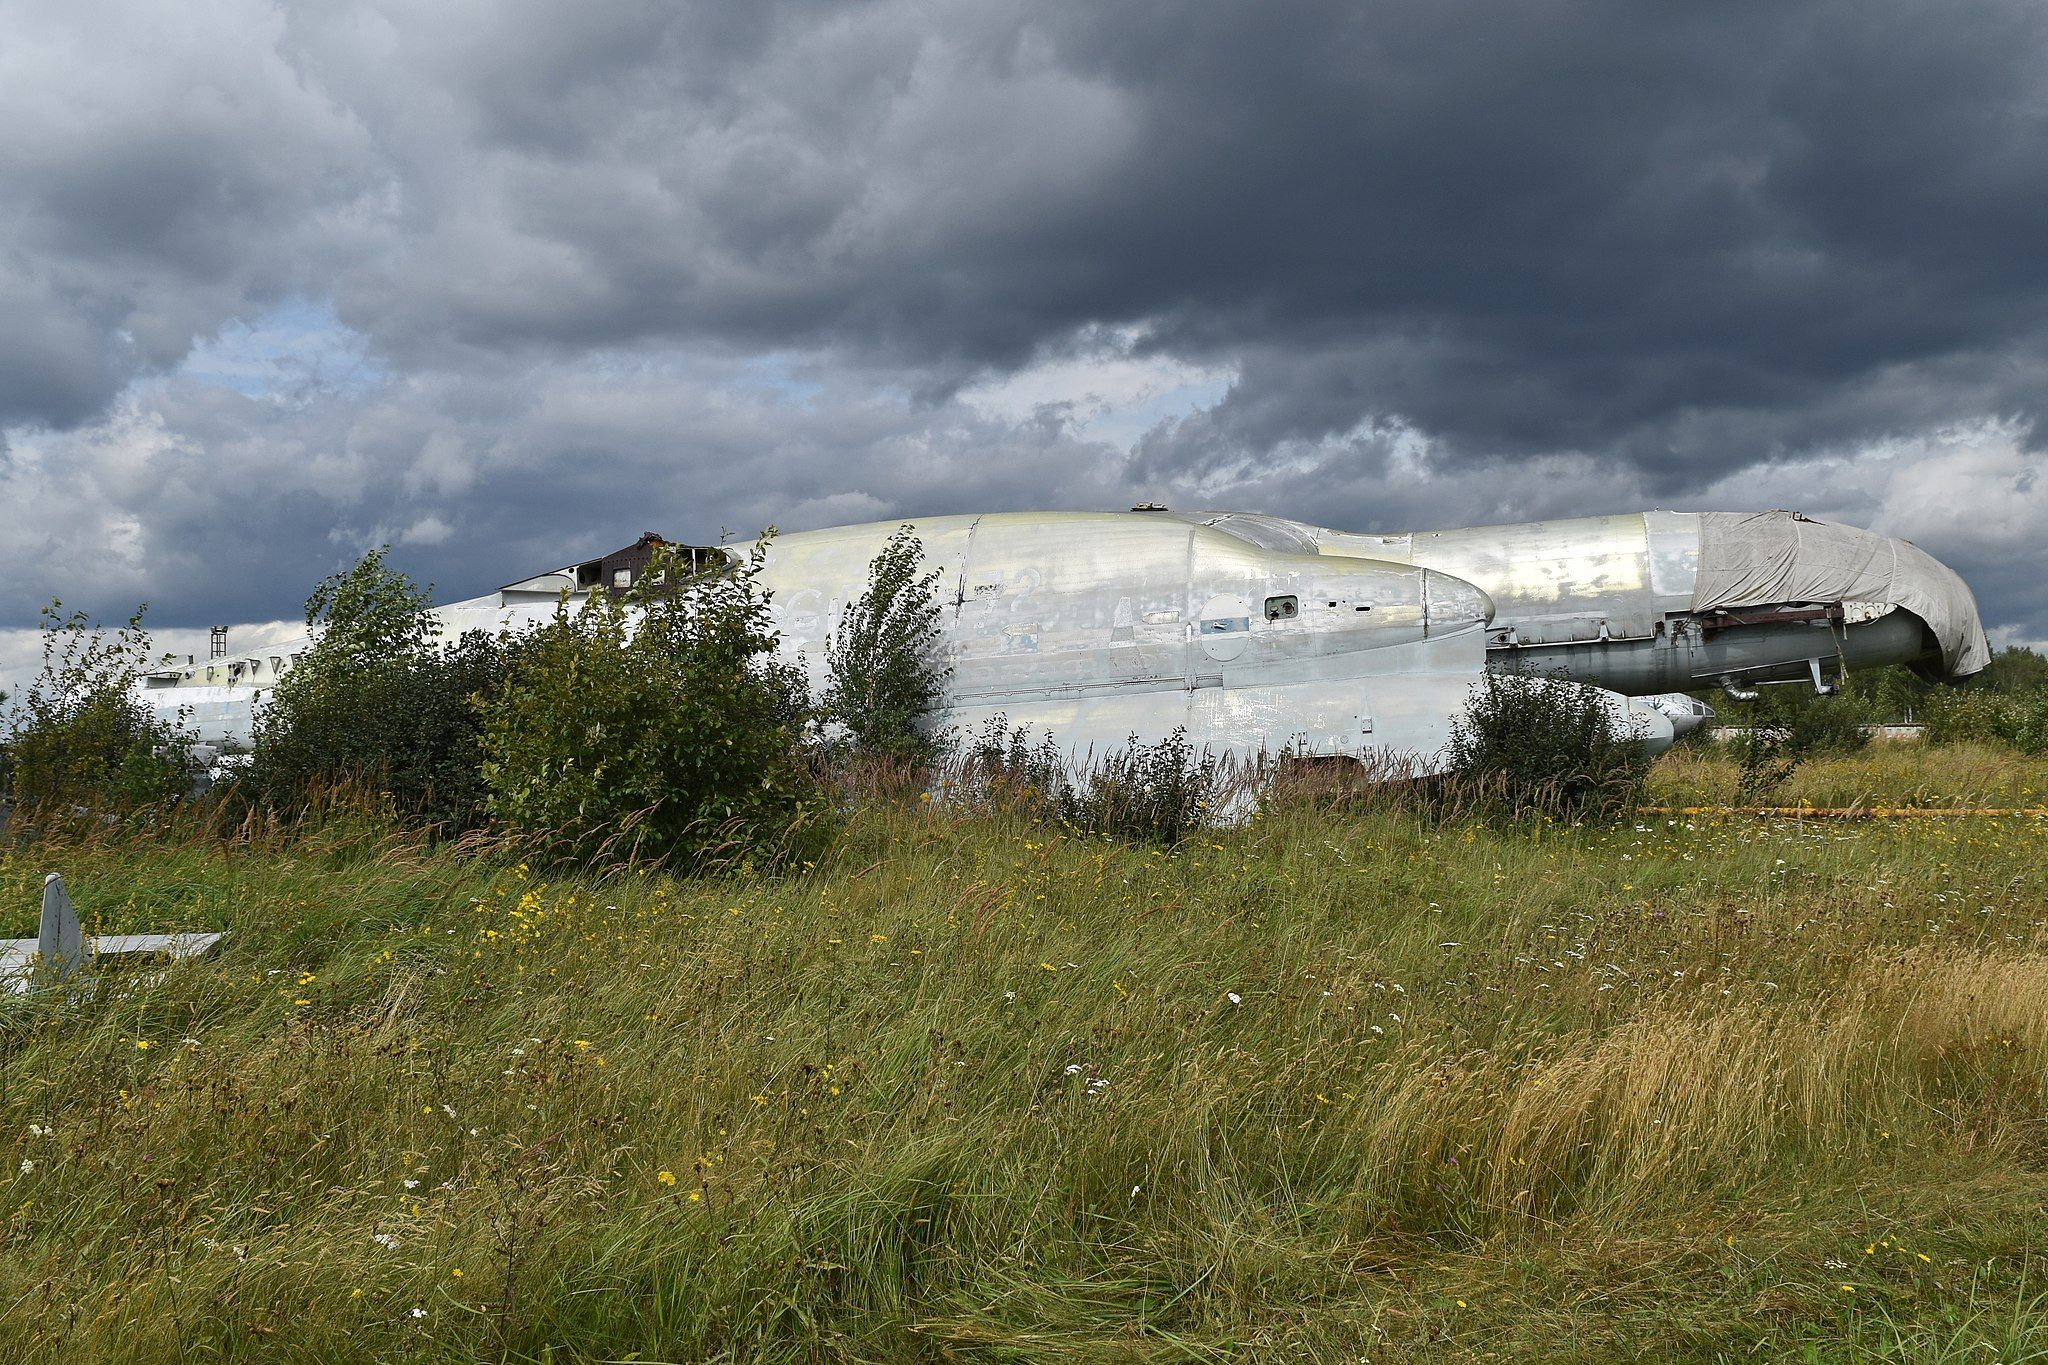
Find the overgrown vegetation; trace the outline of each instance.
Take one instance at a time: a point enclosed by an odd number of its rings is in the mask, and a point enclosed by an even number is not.
[[[657,862],[680,870],[773,864],[800,850],[825,812],[800,746],[809,707],[802,675],[772,658],[776,640],[758,578],[766,549],[760,546],[718,573],[690,575],[685,560],[661,550],[624,597],[596,591],[577,608],[564,603],[553,620],[522,643],[505,686],[483,709],[483,773],[494,818],[536,858],[552,861]]]
[[[1453,724],[1446,755],[1458,800],[1481,805],[1511,819],[1531,814],[1560,819],[1605,818],[1627,813],[1636,803],[1651,761],[1644,747],[1643,734],[1614,718],[1601,692],[1566,680],[1525,673],[1489,671],[1474,689],[1463,713]]]
[[[2026,754],[2048,753],[2048,657],[2022,646],[1997,650],[1986,670],[1958,684],[1932,684],[1906,667],[1893,666],[1854,673],[1844,680],[1840,694],[1824,698],[1797,684],[1762,688],[1755,701],[1736,701],[1722,695],[1713,697],[1722,725],[1792,733],[1784,747],[1794,751],[1794,758],[1852,750],[1860,739],[1860,726],[1923,725],[1928,739],[1938,744],[1973,743],[2005,745]]]
[[[319,584],[306,603],[306,620],[314,638],[310,648],[274,687],[256,717],[254,759],[245,780],[245,794],[268,808],[293,814],[342,791],[379,793],[403,815],[456,831],[477,824],[485,813],[476,698],[499,690],[519,641],[472,631],[451,644],[440,639],[428,592],[388,564],[382,547]]]
[[[936,782],[943,796],[970,806],[1004,808],[1077,831],[1133,841],[1172,844],[1230,812],[1248,813],[1264,775],[1226,762],[1208,750],[1196,751],[1182,726],[1155,743],[1144,743],[1133,733],[1124,746],[1077,763],[1048,735],[1026,726],[1012,727],[999,715],[961,743]]]
[[[168,827],[144,841],[112,827],[0,853],[0,933],[31,933],[41,874],[64,870],[91,930],[229,928],[217,957],[75,997],[10,997],[0,1020],[0,1335],[11,1361],[43,1362],[617,1360],[1992,1360],[2020,1361],[2048,1335],[2040,1111],[2048,1070],[2048,823],[2026,819],[1805,821],[1676,816],[1570,827],[1450,822],[1396,792],[1339,808],[1287,804],[1174,848],[1116,842],[1004,811],[908,801],[864,806],[806,868],[778,877],[550,876],[373,826],[334,822],[283,836]],[[1804,766],[1787,796],[1835,806],[1850,792],[2048,793],[2048,765],[2001,750],[1881,747]],[[1701,748],[1651,778],[1659,802],[1728,788],[1734,764]]]
[[[939,704],[950,670],[941,657],[936,571],[925,572],[922,545],[909,524],[894,533],[870,565],[867,589],[848,609],[827,647],[828,683],[821,707],[823,719],[844,729],[847,744],[858,759],[919,763],[934,757],[937,745],[918,723]]]
[[[1835,694],[1817,695],[1801,683],[1761,688],[1756,698],[1739,703],[1736,712],[1742,723],[1728,744],[1740,767],[1742,799],[1752,802],[1765,800],[1789,779],[1801,763],[1819,756],[1854,753],[1868,743],[1865,727],[1870,709],[1867,697],[1855,678],[1846,678]]]
[[[136,678],[158,663],[140,608],[122,625],[109,629],[96,626],[84,612],[67,612],[55,601],[41,611],[42,661],[39,672],[6,709],[7,735],[0,749],[0,775],[13,805],[42,819],[125,812],[175,801],[186,792],[192,777],[191,740],[176,722],[163,720],[132,691]]]

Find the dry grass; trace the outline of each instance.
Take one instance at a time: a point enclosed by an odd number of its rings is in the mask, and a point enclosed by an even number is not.
[[[0,1335],[20,1360],[1120,1360],[1809,1359],[2018,1360],[2040,1344],[2048,1007],[2048,840],[2039,821],[1820,827],[1742,817],[1500,830],[1391,801],[1284,800],[1245,825],[1163,851],[1076,836],[1007,815],[936,810],[913,797],[854,816],[820,865],[778,880],[558,879],[386,833],[359,817],[292,832],[96,834],[0,857],[0,901],[28,933],[41,871],[61,867],[95,928],[231,928],[215,961],[0,1007],[0,1131],[9,1134]],[[2034,775],[2009,759],[1980,788],[2020,791]],[[1691,759],[1657,775],[1667,790],[1713,777]],[[1903,770],[1879,765],[1838,779],[1872,786]]]

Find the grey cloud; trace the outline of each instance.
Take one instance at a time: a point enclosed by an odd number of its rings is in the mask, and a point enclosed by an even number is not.
[[[11,466],[0,470],[0,496],[26,530],[0,545],[0,573],[17,586],[17,626],[53,594],[111,616],[152,597],[159,620],[178,627],[289,615],[318,579],[376,543],[392,543],[401,568],[461,596],[617,543],[645,528],[707,541],[776,524],[791,531],[863,516],[956,512],[992,505],[1095,504],[1121,496],[1119,454],[1045,420],[1001,421],[957,403],[936,407],[836,380],[795,393],[726,357],[670,356],[633,365],[523,364],[282,401],[186,380],[157,381],[96,426],[24,439]]]
[[[251,0],[217,0],[172,8],[107,3],[10,10],[0,115],[10,130],[0,161],[0,297],[9,325],[0,349],[0,423],[71,424],[102,410],[136,374],[169,368],[224,323],[295,291],[315,291],[374,229],[384,193],[369,140],[350,113],[305,82],[282,47],[286,26],[269,7]]]
[[[108,1],[12,18],[0,113],[20,134],[0,148],[1,484],[20,523],[0,558],[18,585],[89,581],[109,609],[151,595],[181,624],[288,613],[314,577],[373,540],[393,539],[408,567],[459,592],[651,526],[683,534],[978,507],[1224,501],[1379,528],[1609,509],[1645,501],[1789,501],[1831,459],[1818,511],[1849,502],[1857,449],[1996,418],[2015,469],[2030,465],[2048,386],[2047,13],[2029,0],[1644,6],[1607,0],[1258,4],[799,3],[200,3],[168,10]],[[962,397],[975,383],[1105,347],[1234,373],[1224,400],[1113,450],[1056,401],[1029,418],[995,418]],[[249,397],[176,373],[196,342],[300,297],[331,308],[361,342],[367,378]],[[2048,527],[2006,472],[1977,470],[1943,495],[2002,488],[2026,527],[1981,564],[1993,623],[2040,623],[2020,564],[2042,565],[2023,536]],[[1872,517],[1909,511],[1874,491]]]

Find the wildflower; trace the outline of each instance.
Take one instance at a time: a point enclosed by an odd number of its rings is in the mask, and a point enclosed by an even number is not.
[[[137,1039],[134,1043],[136,1050],[146,1050],[151,1046],[151,1042],[146,1039]]]
[[[583,1039],[577,1039],[573,1041],[573,1046],[580,1050],[588,1050],[592,1045],[590,1041]]]
[[[693,1190],[689,1192],[688,1198],[690,1202],[701,1202],[702,1198],[702,1192],[698,1190]]]
[[[408,1178],[402,1181],[404,1189],[410,1190],[416,1189],[420,1182],[416,1179]]]
[[[1234,992],[1226,992],[1226,999],[1234,1006],[1241,1005],[1241,997],[1238,993]]]
[[[36,1167],[35,1161],[24,1158],[20,1164],[19,1172],[23,1175],[32,1174]]]
[[[420,1307],[415,1307],[410,1310],[410,1316],[415,1319],[422,1319],[426,1317],[427,1313],[425,1309]]]
[[[453,1268],[451,1271],[451,1275],[455,1278],[462,1278],[464,1273],[462,1269],[458,1268]]]
[[[665,1186],[674,1186],[677,1182],[677,1178],[671,1170],[663,1169],[658,1174],[657,1179]]]
[[[372,1236],[373,1242],[387,1250],[395,1250],[398,1244],[397,1238],[393,1235],[388,1233],[379,1233]]]

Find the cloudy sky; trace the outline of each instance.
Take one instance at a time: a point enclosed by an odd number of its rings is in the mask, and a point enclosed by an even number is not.
[[[1674,6],[1630,0],[1115,0],[875,0],[370,2],[0,0],[0,674],[17,674],[39,606],[51,599],[118,616],[142,600],[171,644],[212,623],[294,618],[314,581],[376,544],[449,599],[657,530],[682,538],[961,510],[1124,506],[1137,499],[1272,511],[1354,529],[1396,529],[1638,509],[1796,507],[1911,537],[1966,573],[2000,641],[2048,641],[2048,488],[2038,477],[2048,379],[2048,10],[2036,0],[1737,0]]]

